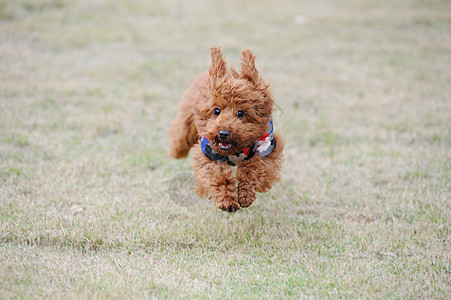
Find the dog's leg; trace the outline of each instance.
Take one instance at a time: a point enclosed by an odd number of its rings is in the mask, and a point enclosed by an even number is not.
[[[275,136],[276,142],[276,146],[271,154],[264,157],[255,156],[249,160],[241,162],[237,169],[238,191],[238,201],[241,207],[248,207],[256,200],[255,192],[265,192],[269,190],[275,182],[280,181],[280,172],[282,165],[284,143],[282,137],[276,134]]]
[[[205,90],[208,86],[208,72],[204,72],[196,77],[183,94],[183,99],[180,103],[175,121],[171,125],[169,133],[169,156],[176,158],[182,158],[187,156],[191,148],[196,144],[199,139],[198,132],[195,122],[196,118],[194,108],[196,101],[198,101],[205,98],[206,91]]]
[[[222,162],[215,162],[206,157],[198,145],[194,149],[194,170],[196,174],[195,189],[196,193],[201,197],[213,198],[216,206],[221,209],[230,212],[234,212],[240,208],[237,200],[236,191],[236,180],[233,175],[232,167]]]
[[[187,156],[192,146],[196,143],[197,139],[197,129],[194,124],[195,116],[191,101],[188,97],[185,97],[179,105],[178,112],[175,121],[171,125],[169,133],[169,155],[174,158],[182,158]]]
[[[260,162],[257,163],[256,160],[260,160],[260,157],[255,157],[251,160],[242,162],[238,165],[237,169],[238,193],[238,201],[241,207],[244,208],[249,206],[255,201],[256,197],[255,190],[257,183],[259,170],[257,169],[260,165]]]
[[[213,198],[216,206],[221,209],[230,212],[236,211],[241,208],[237,201],[236,192],[236,180],[233,176],[232,167],[222,162],[216,162],[211,160],[205,156],[198,145],[194,149],[194,171],[196,174],[195,189],[197,196],[202,197]]]

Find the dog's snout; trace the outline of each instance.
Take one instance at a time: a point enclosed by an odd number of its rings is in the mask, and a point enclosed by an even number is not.
[[[225,140],[227,140],[229,138],[230,134],[230,132],[225,130],[221,130],[220,132],[219,130],[219,135],[220,139]]]

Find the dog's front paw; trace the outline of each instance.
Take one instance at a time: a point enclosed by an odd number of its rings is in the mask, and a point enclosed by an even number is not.
[[[238,188],[238,201],[241,207],[244,208],[248,207],[255,201],[256,197],[254,189],[250,186],[242,186]]]
[[[234,212],[240,209],[240,205],[238,203],[235,198],[231,197],[226,197],[218,201],[214,204],[219,208],[225,211],[230,212]]]

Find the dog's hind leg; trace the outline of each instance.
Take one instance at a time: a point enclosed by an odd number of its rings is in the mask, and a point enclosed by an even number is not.
[[[194,122],[195,120],[195,116],[194,111],[192,105],[193,105],[189,98],[185,97],[179,105],[178,112],[175,121],[171,125],[169,132],[169,155],[174,158],[183,158],[187,156],[189,152],[192,147],[198,140],[198,136],[197,129]]]
[[[182,158],[187,156],[191,148],[198,142],[199,138],[197,128],[195,123],[196,119],[194,107],[199,99],[205,99],[207,93],[208,83],[208,72],[204,72],[196,77],[184,93],[183,98],[179,105],[178,112],[175,120],[171,125],[169,132],[169,156],[176,158]]]

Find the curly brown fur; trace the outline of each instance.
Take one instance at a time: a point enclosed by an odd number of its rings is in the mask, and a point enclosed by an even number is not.
[[[240,151],[244,147],[254,144],[263,136],[271,119],[271,114],[274,101],[270,85],[263,80],[255,66],[255,57],[249,49],[242,52],[242,60],[240,72],[232,68],[228,71],[226,63],[219,47],[215,47],[211,49],[212,62],[209,70],[196,77],[185,93],[177,114],[176,119],[172,124],[169,133],[169,155],[175,158],[186,157],[193,146],[194,148],[194,170],[196,174],[195,190],[199,196],[213,198],[216,206],[226,211],[233,212],[239,209],[250,206],[256,198],[255,192],[267,192],[280,177],[284,144],[282,138],[279,134],[275,134],[276,146],[271,154],[261,157],[256,154],[249,159],[238,163],[235,176],[231,165],[218,161],[214,161],[204,155],[199,142],[200,137],[205,136],[210,142],[213,150],[223,156],[229,156]],[[219,131],[227,131],[229,135],[226,140],[228,147],[224,148],[224,138],[219,137]],[[245,112],[243,117],[236,116],[238,111]]]

